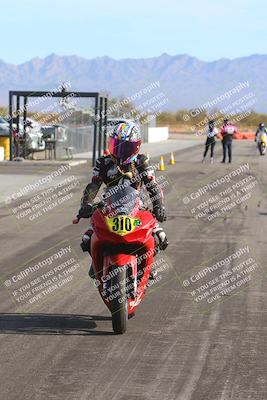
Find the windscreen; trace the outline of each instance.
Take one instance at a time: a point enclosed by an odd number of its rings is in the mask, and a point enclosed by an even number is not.
[[[131,184],[126,181],[124,183],[115,186],[109,187],[105,190],[104,197],[104,206],[103,210],[105,214],[110,217],[121,215],[131,215],[138,211],[139,205],[139,192],[129,185]]]

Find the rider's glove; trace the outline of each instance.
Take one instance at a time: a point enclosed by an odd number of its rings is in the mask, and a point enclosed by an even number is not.
[[[164,206],[162,206],[156,205],[158,206],[154,206],[153,211],[153,213],[155,217],[159,222],[163,222],[166,221],[166,210]]]
[[[90,218],[92,215],[94,210],[92,205],[90,204],[86,204],[82,206],[79,211],[77,217],[80,218]]]

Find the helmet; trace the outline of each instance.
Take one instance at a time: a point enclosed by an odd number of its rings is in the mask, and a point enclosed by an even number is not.
[[[136,124],[132,123],[121,123],[116,125],[112,133],[109,138],[109,150],[110,154],[117,164],[122,165],[129,164],[135,160],[140,149],[141,143],[141,133],[139,128]]]
[[[264,128],[265,126],[265,124],[264,123],[260,123],[259,126],[259,128]]]

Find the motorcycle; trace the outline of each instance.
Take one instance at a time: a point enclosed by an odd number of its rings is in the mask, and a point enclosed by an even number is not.
[[[126,332],[128,319],[135,315],[135,311],[140,304],[144,296],[153,262],[154,256],[157,251],[152,233],[156,223],[154,216],[148,209],[140,209],[140,193],[129,185],[126,181],[120,185],[107,188],[103,196],[103,201],[93,206],[91,222],[93,227],[93,232],[90,251],[95,282],[101,297],[111,313],[113,330],[115,334],[122,334]]]
[[[260,137],[259,144],[258,143],[260,154],[261,155],[265,155],[266,151],[267,143],[267,136],[266,134],[262,134]]]

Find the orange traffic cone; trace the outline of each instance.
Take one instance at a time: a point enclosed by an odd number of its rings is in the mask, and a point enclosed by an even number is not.
[[[175,165],[174,153],[172,151],[171,153],[171,157],[169,163],[171,165]]]
[[[165,171],[166,170],[164,161],[164,157],[162,155],[160,158],[160,166],[159,170],[161,171]]]

